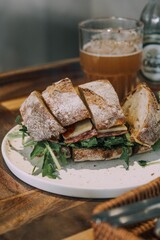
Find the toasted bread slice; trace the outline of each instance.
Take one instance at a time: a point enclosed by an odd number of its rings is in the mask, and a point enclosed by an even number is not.
[[[122,153],[122,147],[116,147],[118,148],[110,149],[105,149],[97,148],[93,149],[85,148],[72,148],[72,157],[75,162],[92,161],[99,161],[108,160],[119,159]],[[147,152],[152,151],[152,148],[149,146],[137,145],[136,148],[135,148],[131,150],[130,148],[130,156],[133,154],[141,154]]]
[[[20,108],[20,112],[25,126],[26,126],[31,137],[36,141],[46,140],[54,138],[54,139],[58,139],[60,134],[64,132],[65,132],[65,130],[55,119],[47,108],[43,101],[40,93],[36,91],[33,91],[23,103]]]
[[[137,85],[136,89],[131,93],[128,95],[122,107],[127,121],[130,127],[131,137],[138,143],[150,146],[154,144],[160,137],[160,112],[157,100],[156,99],[150,88],[148,88],[146,84],[142,84]]]
[[[73,159],[75,162],[88,161],[94,161],[105,160],[109,160],[116,159],[120,157],[122,153],[122,148],[111,149],[105,150],[107,149],[94,148],[96,149],[82,148],[73,148],[72,151],[72,155]]]
[[[114,89],[111,84],[108,80],[96,80],[98,81],[94,81],[83,84],[78,87],[81,94],[87,106],[91,113],[93,123],[94,123],[96,129],[99,130],[107,129],[112,127],[124,124],[125,120],[125,117],[121,108],[118,97]]]
[[[68,126],[73,124],[79,121],[81,121],[85,119],[90,118],[90,116],[89,112],[81,99],[78,95],[72,84],[71,80],[67,78],[65,78],[55,83],[50,86],[44,91],[43,91],[42,95],[47,105],[53,114],[63,126]]]

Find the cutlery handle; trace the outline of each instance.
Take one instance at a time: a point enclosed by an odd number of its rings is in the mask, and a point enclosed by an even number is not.
[[[93,217],[92,217],[94,221],[101,222],[105,221],[106,223],[107,221],[109,222],[122,216],[126,216],[141,212],[143,216],[143,212],[147,210],[150,210],[156,207],[160,207],[160,197],[155,197],[153,198],[147,199],[133,203],[119,207],[117,207],[107,210],[101,212],[97,214],[93,215]]]
[[[111,221],[107,221],[112,225],[118,227],[122,226],[126,226],[137,223],[143,222],[160,216],[160,207],[156,208],[155,206],[155,208],[146,210],[147,211],[141,211],[141,212],[130,215],[126,216],[128,215],[121,216],[115,219],[111,219]]]

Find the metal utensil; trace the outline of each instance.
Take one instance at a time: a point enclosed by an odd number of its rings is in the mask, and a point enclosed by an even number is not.
[[[160,197],[154,197],[156,198],[152,198],[136,202],[136,203],[129,204],[124,206],[114,208],[109,210],[103,211],[97,214],[93,215],[93,221],[96,221],[96,223],[105,222],[107,222],[114,226],[118,227],[121,226],[125,226],[145,221],[150,219],[155,218],[160,216]]]

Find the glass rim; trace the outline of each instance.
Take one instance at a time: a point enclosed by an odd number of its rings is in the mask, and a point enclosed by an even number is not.
[[[98,21],[98,22],[107,20],[111,20],[115,21],[113,20],[128,21],[133,22],[135,23],[135,27],[129,27],[124,30],[134,30],[143,29],[144,24],[143,23],[143,22],[137,19],[132,18],[128,18],[122,17],[110,16],[112,17],[100,17],[87,19],[82,21],[78,24],[79,28],[80,29],[88,31],[95,31],[95,32],[99,31],[103,31],[105,29],[110,29],[109,27],[103,28],[99,28],[87,27],[86,24],[89,23],[93,22]]]

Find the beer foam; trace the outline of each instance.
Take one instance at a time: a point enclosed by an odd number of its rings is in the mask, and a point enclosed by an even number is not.
[[[135,31],[120,31],[122,30],[117,31],[109,30],[104,31],[104,32],[97,34],[94,35],[91,41],[84,46],[83,51],[92,54],[117,56],[118,54],[119,56],[126,55],[140,51],[142,43],[140,39]]]

